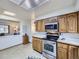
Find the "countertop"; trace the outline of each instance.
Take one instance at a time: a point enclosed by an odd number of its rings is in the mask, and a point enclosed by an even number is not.
[[[63,40],[59,39],[56,41],[59,42],[64,43],[76,46],[79,46],[79,39],[67,39]]]
[[[42,38],[46,38],[46,32],[37,32],[32,34],[33,37]]]
[[[64,43],[72,45],[79,46],[79,34],[73,34],[72,36],[72,33],[66,33],[62,35],[61,34],[58,40],[56,41],[59,42]],[[46,32],[35,32],[35,34],[34,32],[32,36],[34,37],[41,38],[46,38]],[[60,40],[63,38],[65,38],[65,40]]]

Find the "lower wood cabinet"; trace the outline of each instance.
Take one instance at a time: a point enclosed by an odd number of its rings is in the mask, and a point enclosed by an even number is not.
[[[78,49],[78,59],[79,59],[79,47]]]
[[[28,44],[29,43],[29,39],[27,35],[24,35],[23,38],[23,44]]]
[[[78,53],[79,55],[78,51],[78,47],[73,46],[69,46],[69,54],[67,55],[69,55],[68,59],[79,59]]]
[[[57,55],[58,53],[57,59],[79,59],[79,47],[74,46],[61,43],[57,43],[58,48]],[[64,47],[65,47],[65,48],[64,49]]]
[[[67,59],[67,49],[62,48],[58,48],[58,59]]]
[[[41,53],[42,51],[42,39],[34,37],[33,36],[32,45],[33,49]]]

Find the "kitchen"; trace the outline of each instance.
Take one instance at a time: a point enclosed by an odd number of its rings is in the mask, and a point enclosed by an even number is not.
[[[1,0],[0,3],[0,59],[79,59],[79,0],[47,0],[29,0]],[[28,40],[28,41],[26,40],[27,38]]]
[[[49,59],[79,59],[79,36],[78,31],[79,33],[79,26],[78,28],[79,24],[78,21],[79,23],[79,12],[72,12],[74,13],[70,13],[58,16],[48,18],[41,20],[37,20],[33,23],[35,24],[35,29],[38,33],[33,34],[33,40],[32,45],[33,43],[33,49],[39,52],[40,53],[42,53],[42,55]]]

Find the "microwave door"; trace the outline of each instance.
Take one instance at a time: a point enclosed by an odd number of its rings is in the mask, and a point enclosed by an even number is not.
[[[54,25],[45,25],[45,29],[47,30],[51,30],[54,29]]]
[[[54,23],[54,30],[56,30],[58,28],[56,23],[55,25]]]

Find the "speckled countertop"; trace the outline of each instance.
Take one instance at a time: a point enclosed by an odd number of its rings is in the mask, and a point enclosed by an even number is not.
[[[79,39],[67,39],[63,40],[59,39],[56,41],[59,42],[68,44],[72,45],[79,46]]]
[[[42,38],[46,38],[46,32],[36,32],[32,34],[33,37]]]

